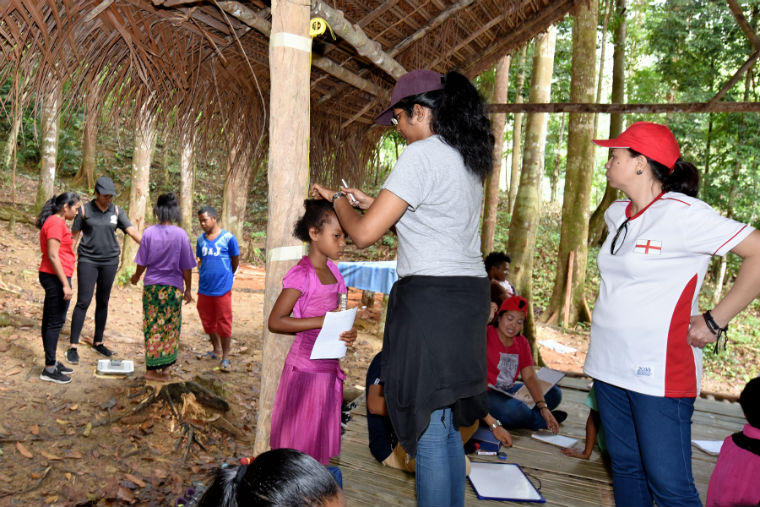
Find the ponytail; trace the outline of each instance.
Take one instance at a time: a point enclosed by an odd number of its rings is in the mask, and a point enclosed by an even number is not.
[[[57,213],[66,205],[73,207],[76,203],[80,201],[78,194],[71,192],[64,192],[57,195],[53,195],[50,199],[45,202],[35,224],[38,229],[41,229],[47,219],[52,215]]]
[[[490,121],[486,113],[486,104],[483,98],[471,82],[463,75],[457,72],[449,72],[444,78],[444,90],[434,112],[432,128],[435,133],[439,135],[450,145],[459,151],[463,158],[466,166],[483,181],[491,174],[493,167],[493,155],[494,139],[491,129]]]
[[[419,104],[432,110],[433,116],[431,125],[432,131],[460,153],[466,167],[483,182],[491,174],[493,167],[493,157],[494,139],[486,109],[486,102],[471,82],[463,75],[457,72],[450,72],[442,78],[444,88],[406,97],[393,106],[404,110],[408,116],[412,115],[414,105]]]
[[[696,197],[699,189],[699,173],[695,166],[689,162],[684,161],[682,158],[678,158],[672,171],[669,168],[658,162],[646,157],[654,175],[662,184],[662,190],[666,192],[678,192],[692,197]]]

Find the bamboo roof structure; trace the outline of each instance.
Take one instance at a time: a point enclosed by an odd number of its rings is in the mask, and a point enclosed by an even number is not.
[[[266,136],[269,104],[268,58],[271,29],[270,1],[266,0],[219,1],[215,0],[0,0],[0,50],[5,63],[0,70],[0,78],[13,79],[17,86],[16,100],[40,95],[60,86],[68,105],[88,104],[125,107],[138,112],[143,105],[156,109],[171,128],[184,129],[196,125],[205,140],[222,140],[241,149],[236,152],[258,159],[266,157]],[[471,77],[491,67],[501,56],[520,46],[570,12],[578,0],[312,0],[312,15],[326,20],[331,30],[313,39],[311,83],[311,174],[331,177],[335,166],[358,168],[358,177],[383,130],[373,126],[373,118],[386,106],[389,93],[400,74],[415,68],[430,68],[443,73],[455,69]]]

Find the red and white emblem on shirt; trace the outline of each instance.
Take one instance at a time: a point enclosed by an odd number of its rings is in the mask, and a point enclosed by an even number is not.
[[[647,255],[660,255],[662,248],[662,243],[661,241],[645,239],[637,239],[634,248],[635,253]]]

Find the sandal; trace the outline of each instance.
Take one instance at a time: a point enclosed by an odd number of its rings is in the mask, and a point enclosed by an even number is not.
[[[228,359],[223,359],[220,364],[220,370],[224,372],[230,372],[231,370],[231,361]]]
[[[217,360],[218,358],[214,351],[207,351],[206,353],[202,354],[201,359],[206,359]]]

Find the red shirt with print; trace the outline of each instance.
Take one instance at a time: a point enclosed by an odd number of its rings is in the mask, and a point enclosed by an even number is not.
[[[76,259],[73,249],[72,233],[68,228],[64,219],[57,215],[52,215],[46,219],[40,232],[40,245],[42,256],[39,271],[55,275],[56,273],[48,255],[48,239],[55,239],[60,242],[59,253],[59,257],[65,276],[70,277],[73,275]]]
[[[517,366],[514,372],[507,372],[512,378],[513,383],[523,368],[534,365],[530,345],[527,339],[523,335],[518,335],[513,338],[513,342],[510,347],[506,347],[499,338],[497,327],[488,326],[487,331],[487,381],[489,385],[497,385],[497,378],[499,374],[499,365],[502,354],[509,354],[517,356]]]

